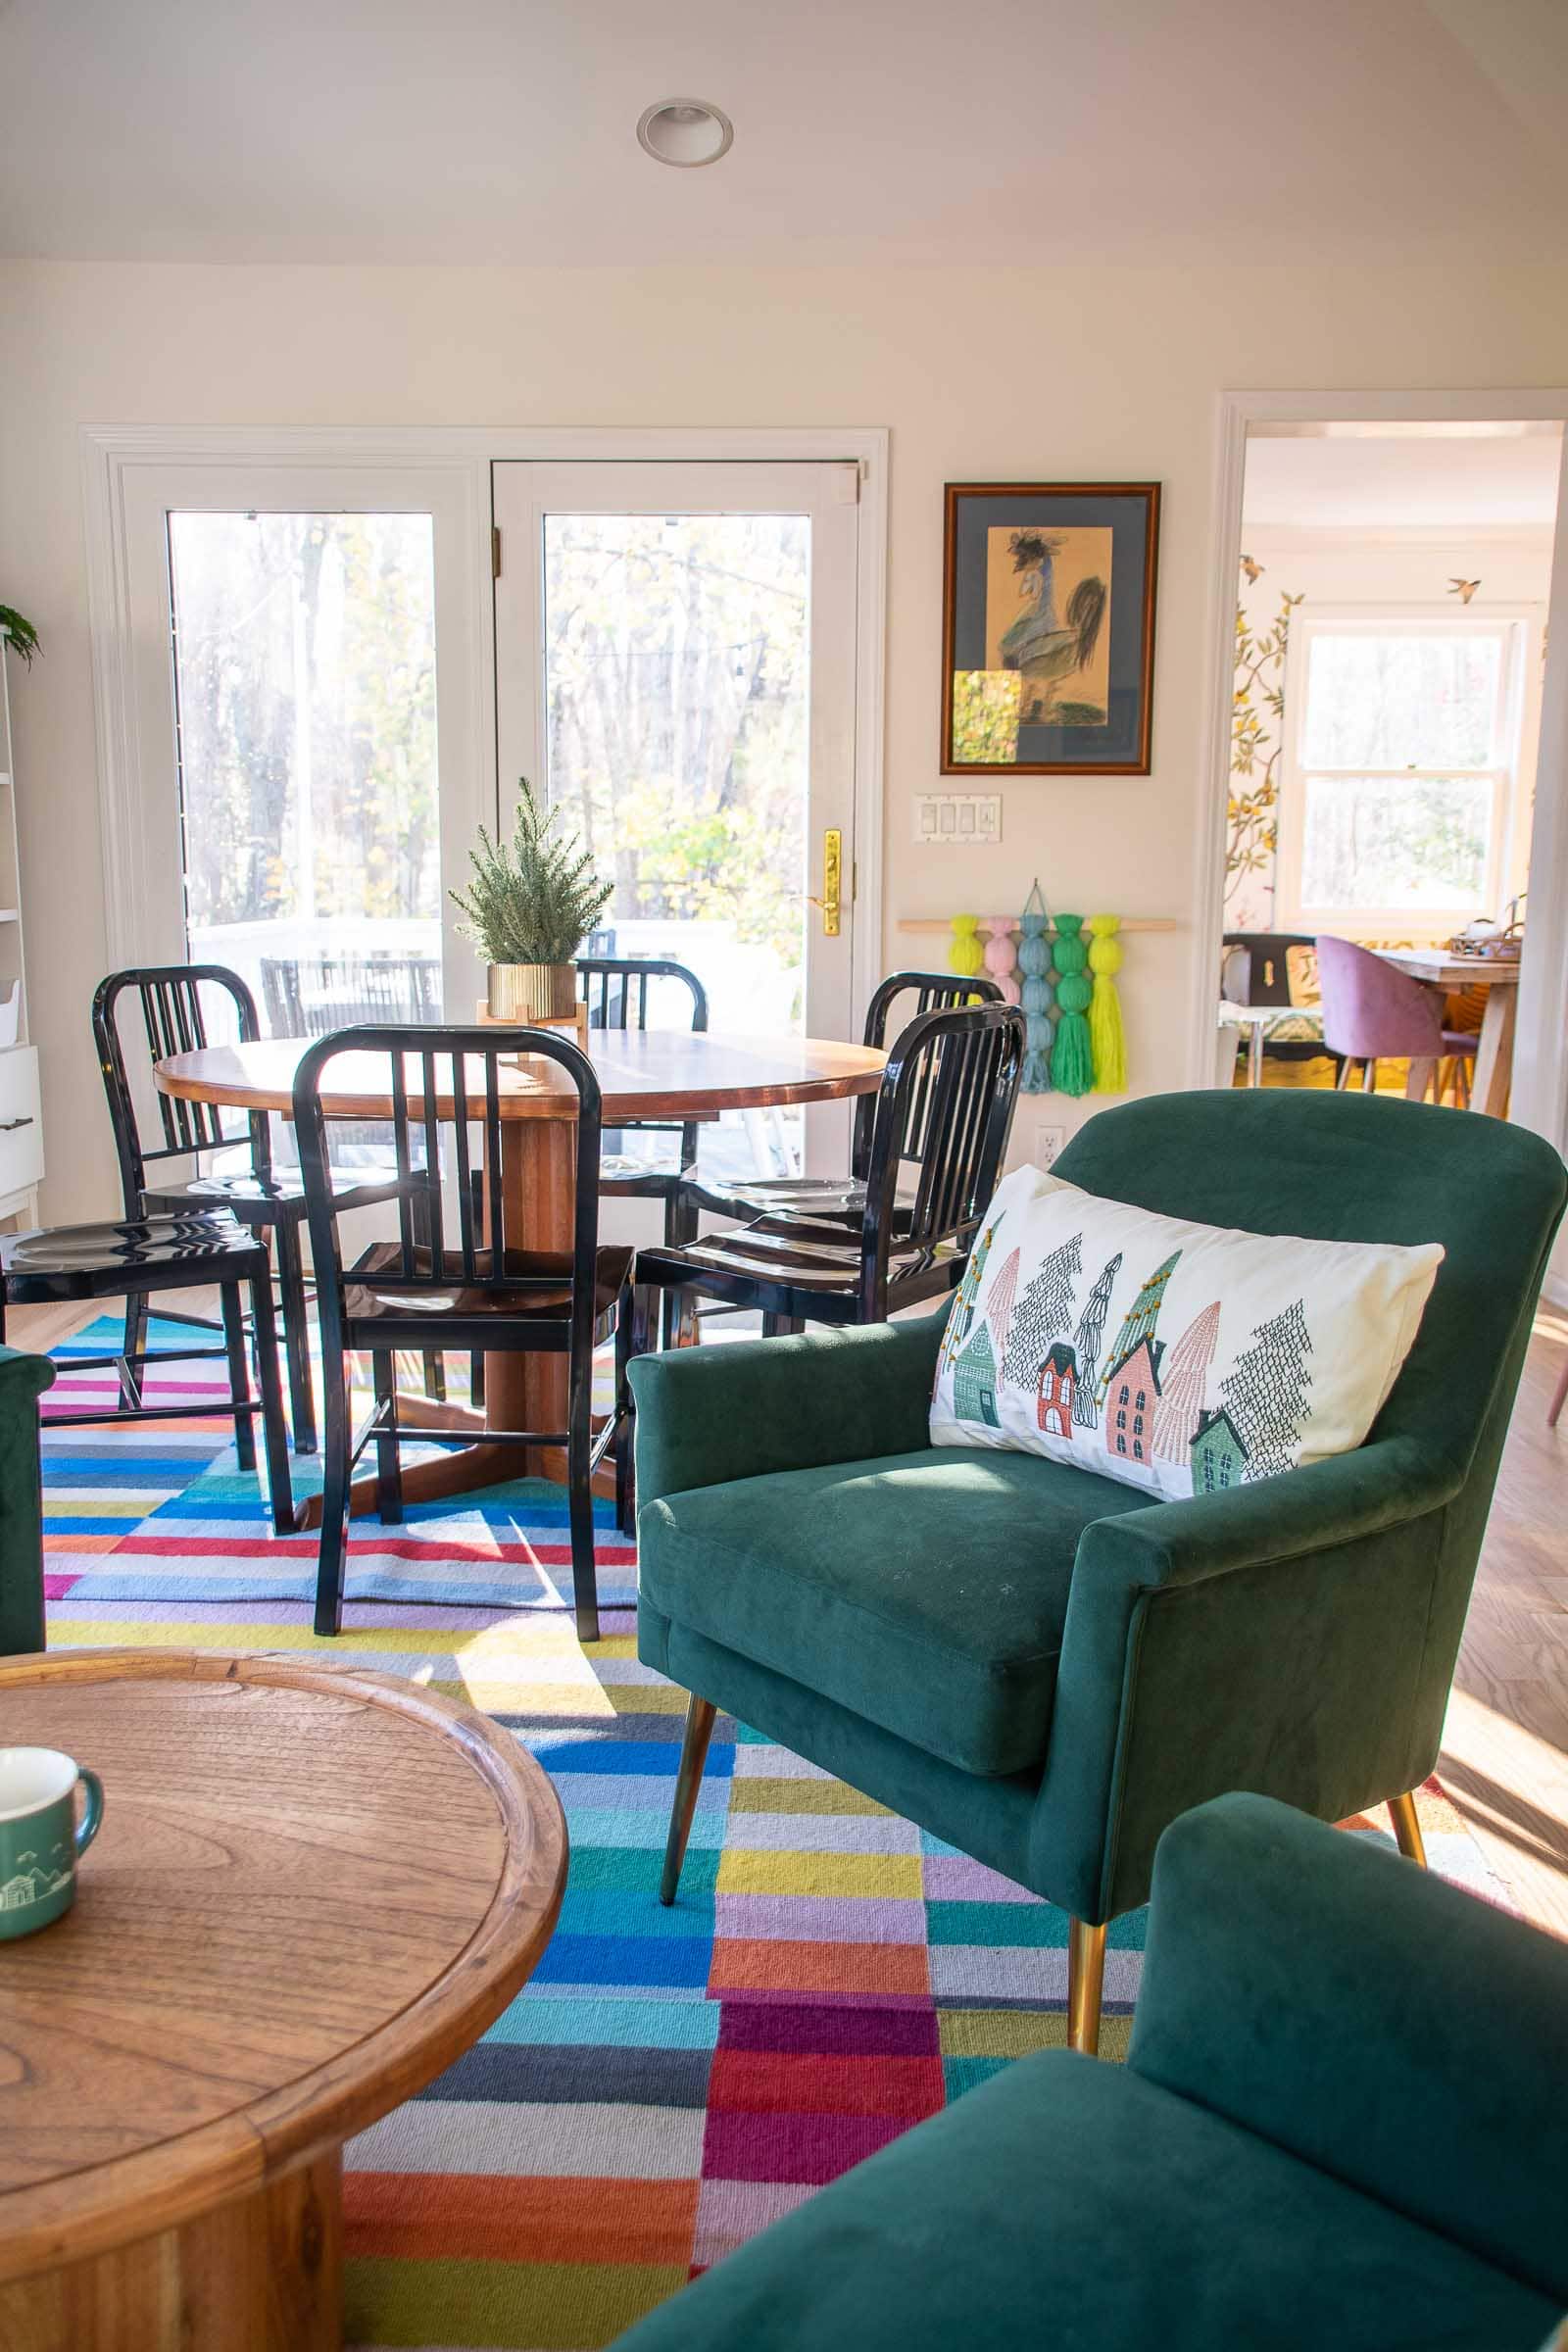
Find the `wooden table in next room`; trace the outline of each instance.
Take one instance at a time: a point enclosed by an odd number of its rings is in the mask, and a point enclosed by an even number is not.
[[[1517,1010],[1520,964],[1516,958],[1457,956],[1444,949],[1379,949],[1382,957],[1404,973],[1448,993],[1480,987],[1487,991],[1472,1084],[1472,1108],[1501,1118],[1507,1115]],[[1407,1091],[1417,1100],[1423,1096],[1432,1079],[1431,1062],[1413,1062]]]
[[[0,1944],[0,2345],[21,2352],[337,2352],[342,2342],[342,2143],[433,2081],[497,2018],[531,1973],[553,1931],[566,1875],[566,1833],[556,1791],[521,1744],[475,1714],[415,1685],[288,1657],[86,1649],[0,1661],[0,1724],[7,1741],[62,1748],[100,1773],[106,1792],[104,1827],[81,1863],[74,1909],[36,1936]]]
[[[607,1130],[644,1120],[712,1120],[728,1109],[821,1103],[876,1090],[887,1057],[878,1050],[827,1041],[679,1031],[590,1032],[586,1046],[602,1090],[602,1121]],[[509,1231],[525,1231],[533,1249],[569,1251],[572,1234],[575,1090],[557,1064],[525,1057],[502,1070],[503,1171]],[[294,1072],[311,1040],[271,1040],[172,1055],[158,1065],[157,1083],[165,1093],[187,1100],[283,1113],[291,1108]],[[563,1356],[497,1354],[486,1359],[486,1400],[494,1428],[520,1430],[564,1427],[566,1367]],[[517,1476],[516,1449],[475,1444],[436,1459],[411,1464],[403,1476],[408,1500],[438,1500]],[[326,1114],[362,1121],[390,1117],[385,1057],[345,1055],[329,1069],[322,1101]],[[435,1428],[457,1435],[482,1426],[482,1415],[411,1397],[399,1405],[404,1426]],[[564,1478],[564,1455],[529,1451],[525,1465],[533,1474]],[[355,1511],[375,1510],[375,1481],[367,1477],[352,1490]],[[301,1512],[301,1525],[319,1524],[319,1498],[312,1497]]]

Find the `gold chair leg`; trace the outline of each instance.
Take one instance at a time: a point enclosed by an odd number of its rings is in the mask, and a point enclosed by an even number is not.
[[[1098,2056],[1099,2049],[1106,1926],[1093,1926],[1073,1916],[1069,1922],[1068,1964],[1068,2046],[1087,2055]]]
[[[660,1893],[661,1902],[667,1907],[674,1903],[716,1710],[714,1704],[692,1692],[689,1699]]]
[[[1426,1855],[1413,1792],[1406,1792],[1388,1799],[1388,1808],[1399,1852],[1422,1867],[1426,1867]]]

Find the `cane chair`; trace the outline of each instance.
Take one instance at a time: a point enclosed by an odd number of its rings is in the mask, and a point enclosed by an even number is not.
[[[870,1323],[954,1287],[1002,1165],[1015,1108],[1024,1046],[1024,1017],[1016,1007],[993,1003],[920,1012],[897,1040],[865,1119],[864,1189],[810,1212],[763,1213],[738,1230],[704,1237],[679,1248],[639,1250],[635,1277],[639,1287],[681,1290],[737,1309],[761,1310],[764,1333],[795,1331],[807,1320],[841,1325]],[[900,1198],[900,1176],[913,1170],[912,1195]]]
[[[382,1522],[402,1519],[399,1444],[488,1444],[565,1450],[575,1620],[581,1640],[598,1639],[591,1477],[613,1445],[622,1517],[629,1517],[629,1421],[625,1367],[635,1342],[629,1277],[633,1250],[598,1244],[601,1092],[591,1062],[575,1044],[554,1030],[360,1026],[313,1044],[298,1065],[293,1102],[321,1327],[324,1392],[324,1482],[315,1625],[321,1636],[341,1631],[347,1519],[353,1464],[374,1443]],[[480,1353],[550,1352],[567,1357],[567,1411],[564,1431],[470,1430],[457,1436],[400,1425],[394,1367],[396,1350],[428,1347],[432,1323],[451,1348]],[[540,1252],[511,1229],[502,1182],[501,1061],[521,1052],[557,1062],[576,1088],[574,1235],[570,1252]],[[363,1199],[334,1178],[322,1101],[333,1059],[349,1054],[384,1060],[396,1162],[397,1240],[375,1243],[345,1266],[338,1219]],[[591,1420],[593,1350],[612,1336],[617,1349],[613,1407],[596,1439]],[[372,1359],[374,1403],[354,1433],[345,1354],[363,1350]],[[443,1153],[449,1160],[459,1231],[449,1242],[442,1192]],[[483,1166],[486,1214],[480,1219],[474,1175]]]

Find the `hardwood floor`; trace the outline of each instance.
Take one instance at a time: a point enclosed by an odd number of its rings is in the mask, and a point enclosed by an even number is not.
[[[1551,1432],[1545,1414],[1568,1348],[1568,1316],[1544,1307],[1537,1324],[1502,1463],[1448,1712],[1440,1776],[1523,1913],[1568,1938],[1568,1416]]]
[[[1554,1433],[1546,1428],[1546,1411],[1568,1348],[1568,1316],[1545,1308],[1538,1318],[1498,1482],[1460,1655],[1438,1772],[1521,1913],[1568,1939],[1568,1412]],[[15,1308],[8,1318],[11,1344],[40,1349],[57,1344],[87,1318],[73,1308]]]

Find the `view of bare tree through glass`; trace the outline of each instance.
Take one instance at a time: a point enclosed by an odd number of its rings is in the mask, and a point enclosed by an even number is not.
[[[616,887],[604,923],[614,930],[614,953],[668,956],[695,968],[729,1026],[776,1033],[802,1027],[808,724],[809,517],[779,514],[556,514],[545,516],[545,648],[550,801],[563,807]]]
[[[1504,700],[1504,643],[1498,632],[1324,630],[1310,638],[1301,736],[1303,809],[1300,902],[1308,908],[1484,911],[1498,844],[1494,839],[1505,753],[1499,739]]]
[[[315,1033],[356,1018],[439,1016],[441,917],[435,710],[435,631],[432,518],[419,514],[173,514],[169,518],[188,944],[193,959],[225,962],[249,979],[271,1033]]]

